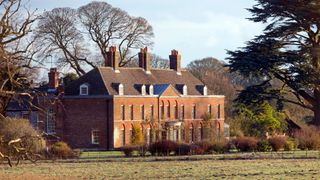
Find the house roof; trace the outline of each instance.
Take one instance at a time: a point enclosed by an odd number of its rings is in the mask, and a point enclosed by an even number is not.
[[[144,68],[120,68],[120,72],[116,72],[110,67],[100,67],[92,70],[78,79],[69,84],[65,89],[65,95],[79,95],[79,86],[85,83],[89,84],[89,95],[118,95],[118,88],[119,84],[123,84],[124,88],[124,95],[141,95],[141,85],[145,84],[147,86],[151,84],[155,86],[154,91],[161,91],[166,85],[170,85],[175,88],[178,92],[182,94],[182,86],[187,84],[188,91],[188,95],[202,95],[202,89],[204,85],[200,80],[196,78],[189,72],[185,70],[181,70],[181,75],[178,75],[176,71],[169,69],[152,69],[150,74],[145,73]]]

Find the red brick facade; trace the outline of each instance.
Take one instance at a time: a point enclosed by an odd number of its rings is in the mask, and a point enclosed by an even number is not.
[[[140,68],[101,67],[93,70],[74,82],[66,89],[65,94],[61,100],[61,104],[58,109],[56,118],[57,124],[57,134],[74,148],[112,149],[131,144],[132,127],[137,126],[142,129],[146,143],[157,140],[165,139],[190,143],[201,140],[203,124],[202,116],[207,113],[211,113],[212,117],[211,123],[211,127],[216,129],[222,136],[224,131],[224,96],[216,95],[207,95],[207,90],[205,85],[186,71],[180,69],[180,56],[174,49],[172,56],[179,56],[178,58],[174,58],[170,57],[172,66],[170,70],[159,70],[149,69],[148,64],[148,55],[140,55],[141,59],[144,63],[140,63]],[[115,56],[110,56],[112,62],[105,62],[106,65],[113,64],[117,64]],[[157,129],[159,133],[156,138],[150,134],[151,130]],[[147,49],[143,49],[140,53],[147,53]],[[110,53],[116,54],[113,49],[111,47]],[[82,93],[81,87],[87,87]]]

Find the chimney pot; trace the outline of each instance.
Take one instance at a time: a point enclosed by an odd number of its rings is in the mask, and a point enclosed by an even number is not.
[[[107,67],[111,67],[116,71],[114,72],[119,72],[119,58],[120,60],[119,53],[118,54],[117,50],[116,46],[111,46],[110,48],[109,46],[109,51],[107,53],[107,57],[105,61],[105,66]]]
[[[56,68],[50,68],[50,70],[48,74],[49,81],[48,85],[48,89],[55,89],[59,86],[58,77],[58,73]]]
[[[170,63],[170,69],[172,69],[176,71],[178,75],[181,75],[181,56],[178,52],[178,51],[174,49],[174,50],[171,51],[171,55],[169,55]]]
[[[147,74],[148,74],[152,73],[150,72],[151,68],[150,63],[150,56],[148,52],[148,48],[146,46],[145,48],[141,48],[139,54],[138,52],[139,60],[139,67],[143,68]]]

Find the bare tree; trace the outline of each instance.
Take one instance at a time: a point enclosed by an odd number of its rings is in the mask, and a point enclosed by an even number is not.
[[[37,50],[34,44],[34,39],[30,36],[31,32],[31,27],[36,19],[36,17],[33,12],[26,10],[22,13],[21,9],[25,9],[22,4],[21,0],[0,0],[0,74],[0,117],[5,117],[5,111],[9,103],[12,98],[18,99],[22,96],[27,96],[33,98],[28,88],[31,84],[31,82],[27,73],[33,68],[33,58]]]
[[[165,59],[155,54],[152,54],[151,52],[150,57],[150,62],[151,68],[158,69],[169,69],[169,60],[167,59]],[[131,61],[124,65],[127,67],[135,67],[139,66],[139,59],[136,57],[134,57]]]
[[[118,44],[118,48],[120,53],[121,58],[119,64],[120,66],[124,66],[134,58],[137,54],[132,54],[132,49],[138,49],[147,46],[152,45],[151,38],[154,36],[152,27],[144,18],[138,17],[131,17],[124,11],[118,8],[115,8],[105,2],[92,2],[84,6],[80,7],[78,11],[80,20],[90,36],[93,41],[98,47],[103,57],[106,59],[107,47],[112,44]]]
[[[84,38],[82,34],[76,25],[77,23],[77,11],[73,9],[69,8],[57,8],[46,12],[41,16],[36,33],[40,44],[43,44],[43,47],[41,56],[46,57],[49,55],[54,55],[58,58],[57,64],[62,67],[68,66],[75,70],[79,76],[85,74],[85,69],[81,66],[88,65],[94,68],[95,64],[87,59],[88,49],[85,48]]]

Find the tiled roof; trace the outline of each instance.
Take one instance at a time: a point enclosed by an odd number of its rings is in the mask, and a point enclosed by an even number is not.
[[[184,84],[187,85],[188,91],[188,95],[202,95],[202,90],[198,87],[203,87],[204,85],[201,81],[194,77],[190,72],[183,70],[181,71],[181,75],[178,75],[176,71],[169,69],[152,69],[150,74],[145,73],[145,71],[141,68],[120,68],[120,72],[116,72],[110,67],[100,67],[92,70],[83,76],[73,82],[65,88],[65,95],[79,95],[79,88],[81,84],[88,83],[89,85],[89,95],[118,95],[118,85],[123,83],[124,89],[124,95],[141,95],[141,87],[144,83],[148,88],[151,84],[156,87],[159,85],[169,84],[178,90],[178,92],[182,93],[182,88],[181,88]],[[156,92],[157,88],[154,88]]]

